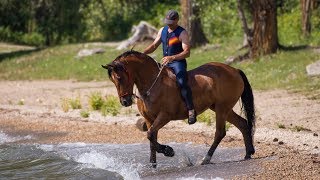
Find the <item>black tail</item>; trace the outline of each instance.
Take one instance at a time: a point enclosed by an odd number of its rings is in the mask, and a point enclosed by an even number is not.
[[[247,120],[248,125],[251,132],[252,138],[254,134],[255,122],[255,112],[254,103],[254,99],[251,86],[246,76],[243,71],[239,70],[239,72],[243,80],[244,84],[244,90],[241,96],[242,104],[242,110],[244,107],[244,110]]]

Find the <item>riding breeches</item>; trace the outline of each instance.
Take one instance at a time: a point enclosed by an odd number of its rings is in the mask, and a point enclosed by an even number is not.
[[[177,84],[180,89],[181,93],[181,95],[186,105],[188,110],[194,109],[194,107],[192,99],[192,92],[188,84],[188,78],[187,69],[187,65],[186,60],[180,60],[178,61],[174,61],[172,62],[167,64],[167,66],[171,68],[176,76],[176,80]]]

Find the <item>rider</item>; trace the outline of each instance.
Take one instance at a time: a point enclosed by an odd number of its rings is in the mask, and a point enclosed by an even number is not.
[[[187,107],[188,111],[188,123],[193,125],[196,121],[196,114],[193,103],[192,98],[192,93],[190,87],[188,86],[187,71],[187,67],[186,58],[190,56],[190,46],[189,37],[185,29],[178,25],[179,17],[178,12],[174,10],[169,10],[166,15],[164,22],[167,26],[161,28],[158,33],[156,38],[152,44],[147,47],[144,51],[145,54],[149,54],[155,51],[162,42],[163,52],[162,65],[166,65],[166,66],[171,68],[176,76],[176,80],[181,92],[182,97]]]

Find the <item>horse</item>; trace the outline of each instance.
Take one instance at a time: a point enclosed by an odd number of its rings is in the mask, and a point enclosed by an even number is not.
[[[156,153],[162,153],[166,156],[173,157],[175,153],[173,149],[167,145],[163,145],[157,142],[158,131],[171,120],[185,120],[188,116],[188,112],[177,85],[175,77],[171,69],[165,66],[161,67],[159,63],[149,56],[137,51],[131,50],[123,53],[116,58],[111,63],[101,66],[107,70],[109,78],[113,82],[117,89],[118,96],[121,104],[126,107],[131,106],[133,102],[133,96],[137,95],[137,106],[140,113],[145,119],[148,130],[147,137],[150,142],[150,163],[155,169],[157,165],[156,158]],[[201,163],[202,165],[210,163],[213,154],[220,142],[226,136],[226,121],[228,121],[240,130],[243,136],[246,152],[244,159],[250,159],[255,152],[253,144],[253,139],[255,124],[255,118],[254,99],[251,86],[244,72],[225,64],[216,62],[210,62],[188,71],[188,83],[192,91],[194,104],[197,114],[200,114],[209,108],[216,113],[216,128],[214,140],[210,148]],[[241,97],[242,104],[241,110],[242,110],[247,119],[245,119],[233,111],[234,106]],[[138,95],[133,94],[134,84],[138,91]]]

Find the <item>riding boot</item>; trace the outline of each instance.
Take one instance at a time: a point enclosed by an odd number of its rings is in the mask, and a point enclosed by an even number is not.
[[[190,110],[187,112],[189,113],[188,122],[189,125],[193,124],[197,121],[196,117],[197,115],[194,109]]]

